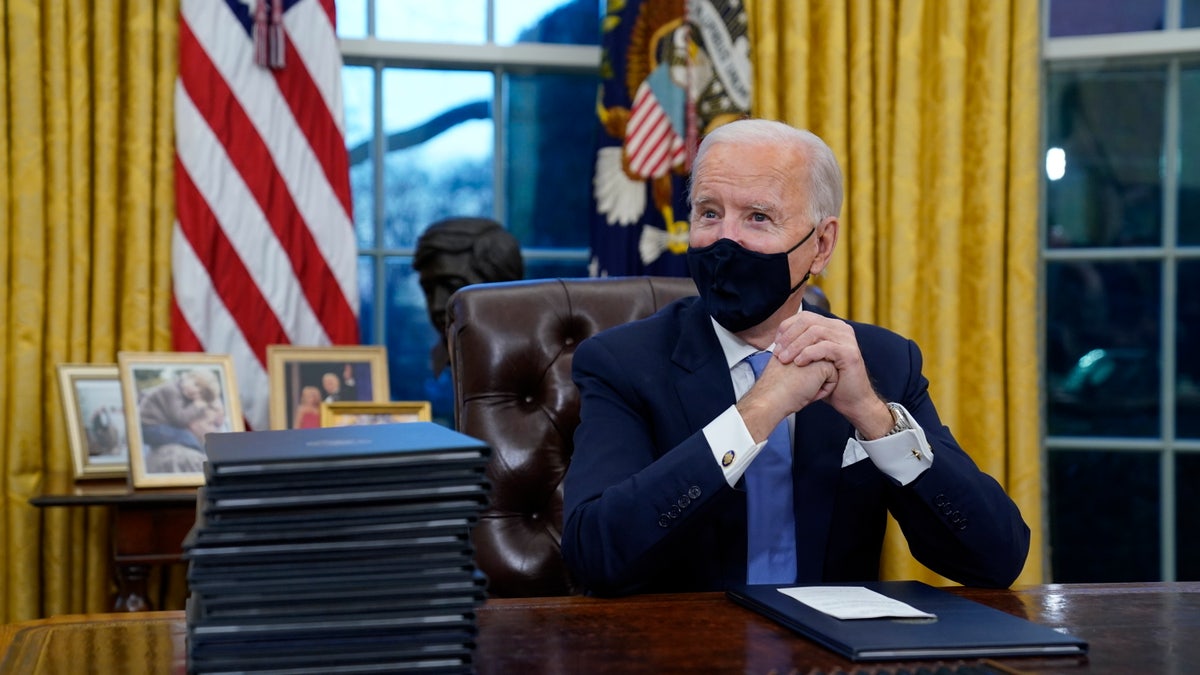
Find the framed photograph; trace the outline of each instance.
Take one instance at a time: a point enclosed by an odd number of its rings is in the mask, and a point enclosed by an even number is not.
[[[128,433],[130,478],[134,488],[153,487],[198,486],[203,484],[204,440],[208,433],[245,430],[231,356],[198,353],[120,352],[118,356],[119,376],[124,397],[126,426]]]
[[[390,397],[387,367],[386,348],[382,346],[301,347],[286,345],[270,345],[267,351],[269,391],[269,425],[271,429],[313,428],[321,426],[321,404],[337,402],[387,402]]]
[[[329,427],[428,421],[432,421],[431,406],[430,401],[404,401],[400,402],[336,402],[322,403],[320,422],[322,427]]]
[[[125,412],[118,367],[113,364],[102,365],[64,363],[57,366],[58,378],[75,480],[128,477],[129,467]]]

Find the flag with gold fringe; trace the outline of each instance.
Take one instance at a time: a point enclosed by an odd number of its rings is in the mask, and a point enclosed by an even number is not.
[[[745,4],[738,0],[609,0],[603,24],[602,81],[597,103],[599,129],[594,167],[591,276],[664,275],[687,275],[686,256],[688,236],[687,181],[696,146],[707,130],[749,114],[751,93],[750,49]]]
[[[341,77],[342,61],[337,42],[334,0],[182,0],[179,15],[179,75],[176,87],[176,216],[172,252],[174,349],[232,355],[247,424],[254,429],[268,428],[267,347],[275,343],[310,346],[359,343],[357,257],[343,126]]]

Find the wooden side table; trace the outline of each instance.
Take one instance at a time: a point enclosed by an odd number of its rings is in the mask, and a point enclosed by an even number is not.
[[[196,488],[149,489],[135,490],[124,481],[75,481],[69,476],[47,474],[43,493],[29,501],[37,507],[71,507],[108,506],[110,511],[112,544],[112,569],[118,588],[112,607],[114,611],[135,612],[153,609],[147,593],[147,577],[152,566],[176,563],[182,560],[182,541],[195,522]]]

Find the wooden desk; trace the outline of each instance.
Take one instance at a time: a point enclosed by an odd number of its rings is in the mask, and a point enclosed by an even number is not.
[[[765,673],[856,672],[859,667],[714,593],[631,597],[612,601],[579,597],[489,600],[478,612],[477,671],[482,674],[601,673]],[[956,593],[1043,624],[1062,629],[1091,642],[1088,657],[1008,658],[998,662],[1019,672],[1045,674],[1102,673],[1190,673],[1200,664],[1200,583],[1165,584],[1051,585],[1008,591],[952,589]],[[92,664],[91,673],[180,673],[185,665],[182,654],[185,632],[182,612],[155,612],[138,614],[56,618],[0,628],[0,672],[14,675],[71,672],[70,664]],[[882,666],[897,668],[899,663],[865,665],[869,673]]]
[[[196,488],[135,490],[123,481],[75,481],[68,476],[50,474],[45,477],[43,494],[30,500],[31,504],[40,507],[73,507],[110,506],[113,565],[113,572],[118,588],[112,607],[114,611],[138,612],[153,609],[147,593],[146,582],[151,566],[181,562],[181,543],[195,521]]]

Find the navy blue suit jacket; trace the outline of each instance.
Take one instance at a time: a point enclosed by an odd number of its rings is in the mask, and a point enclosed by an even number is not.
[[[743,490],[728,486],[701,429],[736,401],[730,374],[709,317],[696,297],[670,304],[652,317],[604,331],[581,343],[573,359],[573,376],[581,394],[581,420],[574,437],[574,451],[564,484],[563,555],[576,580],[591,594],[720,590],[746,580],[746,502]],[[841,468],[846,442],[855,432],[851,424],[823,400],[808,406],[796,415],[793,472],[796,518],[798,583],[877,580],[887,511],[896,517],[916,558],[934,571],[965,585],[1006,587],[1020,574],[1028,551],[1029,531],[1013,503],[995,480],[980,471],[940,421],[921,372],[921,354],[913,342],[879,327],[851,322],[869,373],[882,399],[902,403],[923,429],[935,455],[932,466],[908,486],[901,486],[866,460]]]

